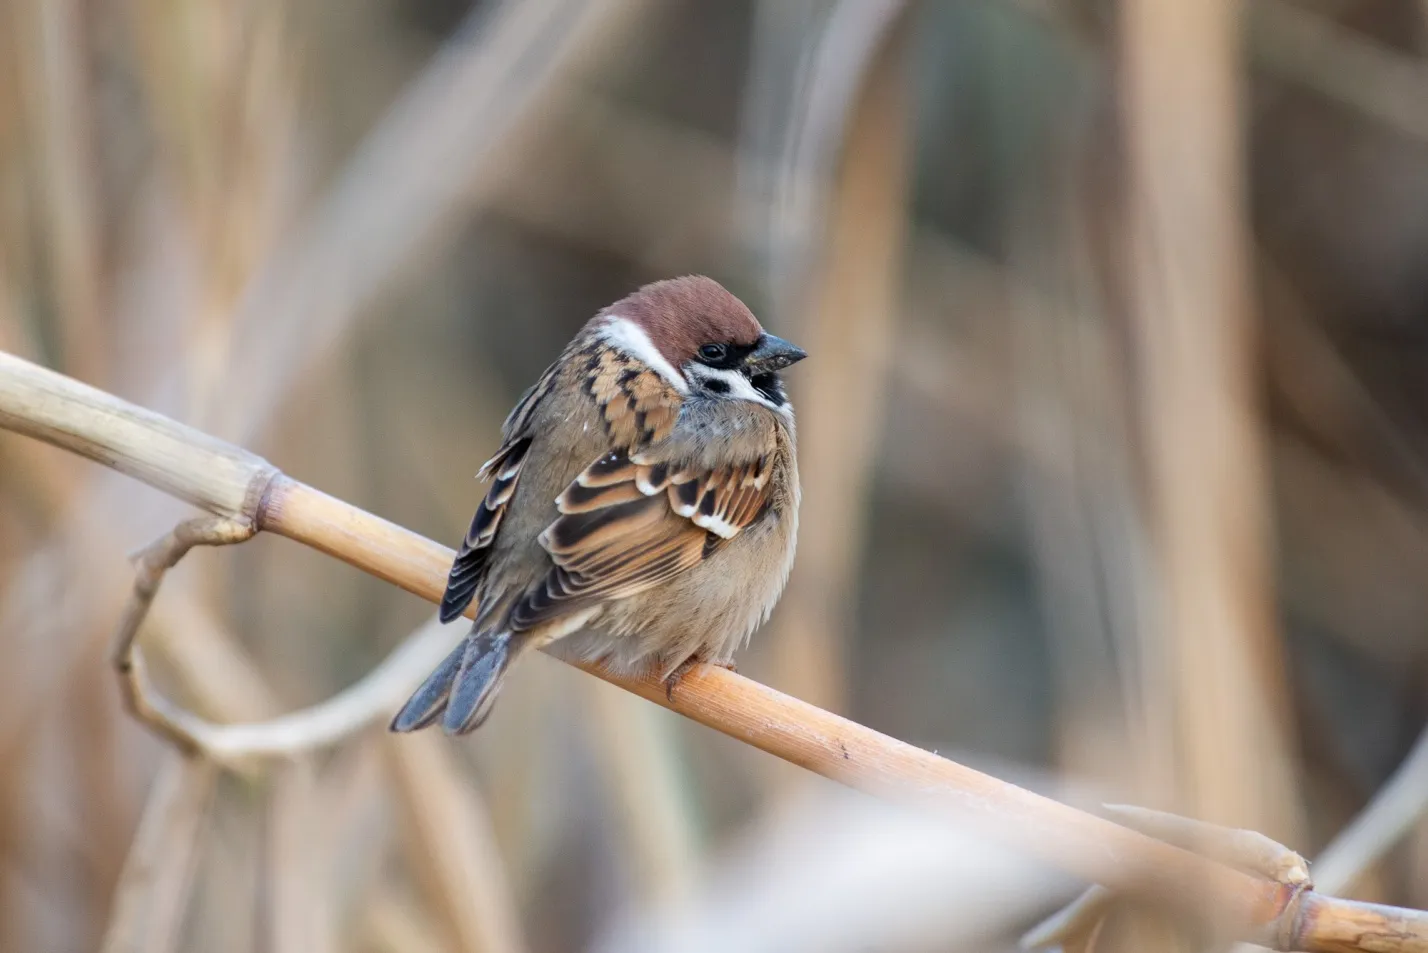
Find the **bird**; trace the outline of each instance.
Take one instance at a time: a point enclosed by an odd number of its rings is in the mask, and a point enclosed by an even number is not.
[[[657,673],[670,693],[684,673],[701,662],[732,667],[732,655],[770,615],[788,579],[795,554],[800,496],[794,414],[779,373],[807,356],[801,348],[764,330],[747,305],[712,278],[691,275],[648,284],[593,316],[517,403],[502,426],[502,443],[477,476],[491,482],[452,563],[438,615],[450,623],[476,603],[470,632],[414,693],[390,724],[394,732],[413,732],[439,721],[449,735],[467,734],[486,721],[509,667],[527,651],[547,647],[568,660],[598,663],[621,675]]]

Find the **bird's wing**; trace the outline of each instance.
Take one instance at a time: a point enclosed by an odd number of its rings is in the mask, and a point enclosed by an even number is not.
[[[453,563],[440,609],[441,621],[450,622],[462,614],[476,595],[493,554],[497,534],[534,440],[538,438],[540,412],[558,386],[563,369],[577,369],[586,389],[599,407],[609,446],[630,448],[666,438],[678,418],[681,398],[658,373],[609,348],[578,339],[520,398],[502,426],[503,445],[481,468],[478,478],[495,480],[473,518]]]
[[[490,557],[492,544],[511,499],[532,442],[528,436],[506,441],[497,454],[481,467],[480,478],[494,477],[494,481],[476,512],[451,568],[439,613],[442,623],[449,622],[460,616],[472,600],[480,583]]]
[[[547,574],[514,601],[505,620],[507,629],[521,631],[597,602],[633,596],[694,567],[759,517],[771,495],[776,426],[705,418],[704,405],[689,405],[657,372],[614,350],[592,351],[585,366],[587,388],[598,407],[612,449],[584,468],[556,499],[558,516],[538,537],[553,563]],[[741,439],[725,441],[718,466],[709,464],[704,450],[708,435],[722,429],[740,431]]]
[[[521,631],[596,602],[638,594],[697,565],[761,516],[771,494],[772,453],[737,464],[706,468],[664,458],[657,447],[634,453],[613,451],[588,466],[556,500],[560,516],[538,537],[554,564],[550,571],[514,605],[507,620],[510,630]]]

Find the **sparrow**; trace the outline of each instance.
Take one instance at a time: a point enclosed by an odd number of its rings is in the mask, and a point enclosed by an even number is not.
[[[800,497],[794,415],[778,373],[806,356],[797,346],[768,333],[740,300],[711,278],[689,275],[648,285],[594,315],[514,408],[502,427],[502,444],[478,475],[491,482],[451,567],[439,615],[448,623],[476,604],[471,632],[414,693],[392,722],[392,731],[415,731],[441,720],[447,734],[465,734],[486,720],[509,667],[524,653],[556,643],[556,655],[601,664],[620,674],[656,671],[670,691],[687,668],[702,662],[729,665],[733,654],[768,616],[785,586],[794,558]]]

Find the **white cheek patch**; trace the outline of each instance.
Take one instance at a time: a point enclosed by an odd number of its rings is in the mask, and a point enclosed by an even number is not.
[[[628,319],[618,315],[612,315],[602,328],[601,335],[606,342],[630,355],[656,371],[673,387],[682,394],[688,394],[688,385],[683,376],[658,350],[643,329]]]

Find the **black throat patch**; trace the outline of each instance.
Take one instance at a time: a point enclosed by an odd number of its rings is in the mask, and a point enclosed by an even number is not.
[[[788,401],[779,375],[771,372],[753,375],[750,379],[752,386],[771,403],[778,407],[784,406]]]

